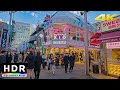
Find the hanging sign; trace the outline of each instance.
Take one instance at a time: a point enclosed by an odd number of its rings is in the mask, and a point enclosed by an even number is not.
[[[3,29],[3,31],[1,39],[1,46],[2,48],[6,48],[7,42],[7,38],[8,30],[4,29]]]

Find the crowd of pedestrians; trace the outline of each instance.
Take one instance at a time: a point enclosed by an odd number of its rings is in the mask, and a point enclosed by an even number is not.
[[[71,73],[73,70],[75,60],[75,56],[74,53],[70,54],[67,53],[63,55],[55,55],[51,54],[47,55],[41,54],[40,51],[38,51],[34,53],[34,51],[27,52],[21,53],[20,51],[19,55],[16,51],[13,56],[13,54],[10,53],[12,52],[1,51],[0,54],[0,74],[2,69],[1,68],[2,63],[26,63],[28,64],[27,67],[28,78],[31,79],[33,78],[33,70],[34,72],[35,79],[39,79],[40,73],[41,68],[43,68],[43,70],[48,70],[52,71],[53,76],[57,70],[58,69],[62,67],[66,68],[65,69],[65,73],[69,73],[67,72]]]

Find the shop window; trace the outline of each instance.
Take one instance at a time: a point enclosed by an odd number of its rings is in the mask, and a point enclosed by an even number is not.
[[[120,61],[120,49],[113,49],[112,52],[112,60],[115,61]]]

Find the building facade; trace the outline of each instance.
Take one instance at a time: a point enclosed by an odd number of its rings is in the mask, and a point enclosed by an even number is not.
[[[104,61],[105,62],[104,69],[105,67],[105,72],[107,75],[116,76],[114,77],[120,76],[120,16],[116,16],[118,17],[114,17],[117,19],[113,21],[113,20],[102,22],[101,23],[101,35],[97,40],[100,42],[101,46],[101,57]]]
[[[57,54],[62,55],[60,54],[71,53],[75,53],[76,57],[76,62],[79,62],[80,60],[84,62],[84,20],[80,17],[74,14],[67,11],[58,11],[52,16],[46,15],[45,19],[42,25],[40,26],[44,28],[44,37],[40,40],[42,40],[42,47],[44,48],[44,52],[46,55],[51,53],[55,55]],[[96,28],[88,22],[88,26],[89,38],[88,43],[89,41],[89,51],[90,51],[92,56],[94,59],[98,59],[98,55],[97,54],[99,51],[99,46],[96,46],[90,45],[90,37],[92,37],[94,35]]]
[[[8,23],[0,22],[0,49],[4,49],[4,50],[8,51],[9,47],[8,49],[10,43],[9,42],[9,36],[11,35],[10,31],[12,30],[12,26],[7,24]]]
[[[12,42],[12,50],[25,51],[26,51],[27,47],[26,43],[27,44],[28,43],[31,32],[31,25],[27,23],[19,22],[16,21],[14,25],[14,30],[15,34],[14,39]]]

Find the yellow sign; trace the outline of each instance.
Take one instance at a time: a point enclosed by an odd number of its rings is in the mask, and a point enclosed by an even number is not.
[[[104,21],[115,20],[115,18],[113,18],[117,15],[115,14],[114,14],[110,16],[110,14],[102,14],[98,16],[94,19],[97,20]]]
[[[108,73],[112,75],[120,76],[120,65],[114,64],[108,64]]]
[[[116,20],[112,20],[103,22],[101,24],[101,28],[102,32],[108,31],[116,29],[119,29],[120,27],[120,16],[118,16],[117,18],[116,16]]]

